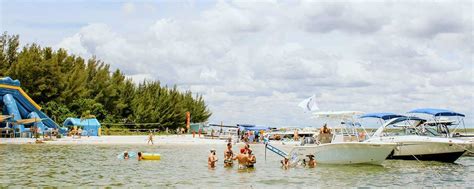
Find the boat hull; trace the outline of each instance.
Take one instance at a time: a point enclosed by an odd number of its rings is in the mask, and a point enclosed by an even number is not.
[[[290,153],[292,160],[299,159],[299,160],[304,159],[308,155],[314,155],[315,159],[318,164],[373,164],[380,165],[391,153],[396,146],[396,143],[376,143],[354,142],[345,142],[341,143],[332,143],[316,145],[304,146],[299,146],[294,148]]]
[[[466,142],[458,140],[452,139],[443,138],[439,138],[420,136],[402,136],[392,137],[388,136],[386,137],[379,137],[370,139],[366,142],[391,142],[399,144],[394,151],[388,158],[389,159],[419,160],[431,161],[450,162],[454,162],[465,153],[468,146]]]

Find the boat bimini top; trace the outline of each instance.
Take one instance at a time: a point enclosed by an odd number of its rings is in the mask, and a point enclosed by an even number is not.
[[[402,115],[392,113],[388,113],[384,112],[385,113],[371,113],[365,114],[360,116],[359,118],[377,118],[385,120],[383,121],[388,120],[394,118],[401,117],[405,117]]]
[[[427,108],[422,108],[420,109],[415,109],[408,112],[409,113],[414,113],[425,114],[433,116],[433,119],[425,123],[425,125],[432,126],[437,126],[446,127],[445,129],[438,128],[438,130],[445,130],[445,131],[448,136],[452,133],[455,133],[461,124],[464,128],[464,131],[467,133],[463,118],[465,117],[465,115],[460,113],[445,109]],[[456,127],[450,132],[448,128],[447,130],[447,126],[451,126],[452,125],[456,125]],[[450,119],[446,117],[456,117],[457,119],[457,123],[454,119]]]
[[[435,117],[442,116],[448,117],[449,116],[456,116],[465,117],[465,115],[457,112],[452,111],[445,109],[426,108],[425,108],[421,108],[423,109],[417,109],[409,111],[408,113],[416,113],[427,114],[435,116]]]

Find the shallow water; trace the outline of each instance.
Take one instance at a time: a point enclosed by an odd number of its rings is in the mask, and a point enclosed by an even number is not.
[[[328,166],[318,165],[316,169],[298,168],[287,170],[281,169],[279,165],[280,158],[274,154],[268,153],[265,162],[264,145],[253,145],[252,147],[258,159],[255,170],[238,171],[236,166],[232,168],[223,168],[222,158],[224,146],[204,145],[159,145],[155,146],[133,145],[46,145],[42,144],[20,145],[0,145],[0,187],[11,186],[94,186],[103,187],[108,186],[135,187],[169,187],[228,188],[247,188],[290,187],[294,188],[313,187],[365,187],[408,186],[451,187],[466,187],[474,185],[474,157],[463,157],[454,164],[433,162],[401,161],[385,161],[383,166],[360,165],[356,166]],[[125,150],[136,151],[157,152],[162,154],[162,160],[154,161],[118,160],[116,155]],[[216,148],[219,160],[217,169],[213,170],[207,169],[207,155],[210,147]],[[233,151],[238,151],[236,146]]]

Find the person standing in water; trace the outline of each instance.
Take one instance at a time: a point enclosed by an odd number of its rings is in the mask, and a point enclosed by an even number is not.
[[[148,137],[147,145],[148,144],[150,144],[150,141],[152,146],[154,144],[153,139],[153,134],[150,130]]]
[[[287,169],[291,168],[290,167],[289,159],[286,157],[285,156],[284,160],[281,161],[282,167],[282,168]]]
[[[247,152],[248,153],[249,161],[247,165],[248,168],[254,168],[254,164],[256,163],[256,157],[253,153],[253,151],[249,148]]]
[[[232,145],[229,141],[229,143],[227,143],[227,148],[224,153],[224,167],[232,167],[233,165],[233,161],[234,155],[232,149]]]
[[[212,168],[211,169],[215,168],[215,164],[218,160],[216,156],[216,151],[215,149],[211,149],[210,152],[209,156],[208,157],[208,168]]]
[[[239,165],[239,169],[243,169],[247,168],[247,166],[249,163],[249,156],[246,154],[244,153],[246,152],[245,149],[242,148],[240,151],[240,154],[239,154],[232,159],[234,160],[238,160]]]

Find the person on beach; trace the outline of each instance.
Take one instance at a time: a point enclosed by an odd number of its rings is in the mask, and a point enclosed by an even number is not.
[[[247,166],[249,163],[249,157],[246,153],[245,155],[245,149],[242,148],[240,151],[240,154],[239,154],[232,159],[234,160],[238,160],[239,165],[239,169],[243,169],[247,168]]]
[[[139,161],[143,160],[142,152],[138,152],[137,155],[138,162]]]
[[[208,168],[213,168],[211,169],[215,168],[215,164],[218,160],[216,156],[216,151],[215,149],[211,149],[210,152],[209,156],[208,157]]]
[[[152,146],[154,144],[153,139],[153,134],[150,130],[148,137],[147,145],[148,144],[150,144],[150,141]]]
[[[254,164],[256,163],[256,156],[253,154],[251,149],[249,149],[248,152],[249,161],[247,165],[248,168],[254,168]]]
[[[282,168],[285,169],[289,169],[290,167],[289,159],[286,157],[285,156],[284,160],[281,161]]]
[[[127,151],[125,151],[123,155],[123,159],[126,160],[130,159],[129,158],[129,155]]]
[[[83,128],[79,127],[77,133],[78,131],[78,135],[80,139],[82,135],[82,129]]]
[[[232,145],[229,141],[229,143],[227,143],[227,148],[224,153],[224,167],[232,167],[233,165],[233,161],[234,155],[232,149]]]
[[[316,166],[316,161],[314,159],[314,155],[308,155],[309,158],[308,165],[309,168],[315,168]]]

